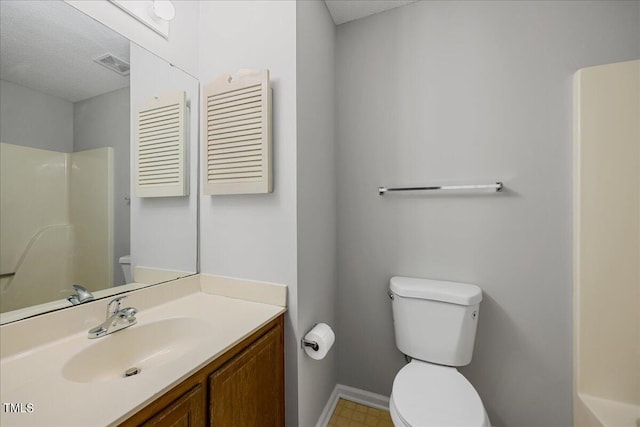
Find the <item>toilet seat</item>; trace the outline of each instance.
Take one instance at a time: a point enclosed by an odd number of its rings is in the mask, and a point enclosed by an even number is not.
[[[390,402],[390,409],[392,417],[397,424],[413,427],[452,426],[485,427],[489,425],[482,402],[478,394],[471,384],[454,368],[414,360],[398,372],[394,380]]]

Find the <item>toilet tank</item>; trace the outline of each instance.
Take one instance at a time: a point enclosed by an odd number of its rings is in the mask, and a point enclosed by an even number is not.
[[[401,352],[415,359],[450,366],[464,366],[471,362],[477,326],[480,302],[482,298],[482,289],[476,285],[436,280],[402,277],[392,277],[390,281],[390,295],[392,299],[392,307],[396,344]]]

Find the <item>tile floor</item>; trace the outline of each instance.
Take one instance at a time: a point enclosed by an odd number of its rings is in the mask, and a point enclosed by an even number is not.
[[[343,399],[339,399],[333,414],[327,427],[394,427],[390,417],[389,412],[359,404]]]

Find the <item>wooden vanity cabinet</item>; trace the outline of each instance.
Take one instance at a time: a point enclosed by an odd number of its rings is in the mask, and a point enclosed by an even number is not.
[[[284,316],[283,314],[251,335],[124,422],[120,426],[182,426],[197,427],[202,426],[231,427],[255,426],[266,427],[284,427]]]

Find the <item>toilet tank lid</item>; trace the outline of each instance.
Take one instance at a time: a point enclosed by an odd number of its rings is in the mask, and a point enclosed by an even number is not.
[[[403,297],[422,299],[446,302],[455,304],[468,306],[478,304],[482,299],[482,291],[480,287],[470,284],[438,280],[395,276],[390,279],[390,289],[393,293]]]

